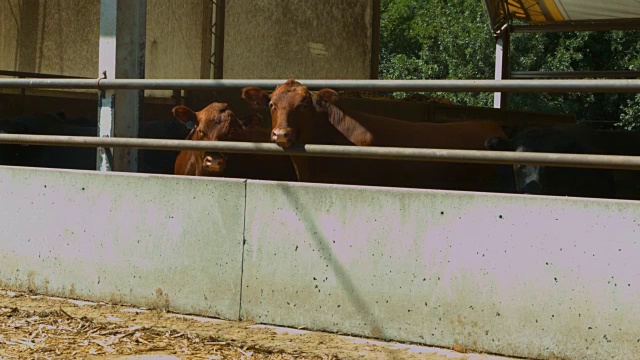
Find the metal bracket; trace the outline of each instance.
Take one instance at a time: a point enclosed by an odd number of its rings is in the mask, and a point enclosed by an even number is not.
[[[98,90],[100,94],[100,98],[105,98],[106,94],[106,90],[100,88],[100,81],[104,79],[107,79],[107,71],[105,70],[103,70],[101,78],[97,78],[97,82],[96,82]]]

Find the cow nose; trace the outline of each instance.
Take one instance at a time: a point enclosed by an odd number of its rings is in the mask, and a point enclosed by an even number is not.
[[[529,181],[524,187],[522,192],[525,194],[542,194],[542,189],[543,191],[541,184],[537,181]]]
[[[209,155],[204,158],[203,163],[204,166],[208,172],[222,172],[226,166],[226,162],[224,158],[219,156],[213,156]]]
[[[295,139],[294,132],[293,128],[275,128],[272,132],[272,140],[278,145],[283,148],[287,148],[287,147],[291,146]]]

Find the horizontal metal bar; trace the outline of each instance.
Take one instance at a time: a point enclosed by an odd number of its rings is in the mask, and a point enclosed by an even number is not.
[[[109,138],[43,135],[0,134],[0,143],[109,148],[114,147],[167,150],[190,150],[283,155],[337,157],[345,157],[375,159],[475,163],[547,165],[552,166],[617,169],[626,170],[640,170],[640,157],[630,156],[541,153],[508,152],[496,151],[384,147],[365,147],[309,144],[283,149],[272,143],[218,142],[179,140],[127,138]]]
[[[584,80],[299,80],[311,89],[332,88],[336,90],[361,91],[415,91],[438,92],[589,92],[640,92],[640,79],[600,79]],[[109,89],[162,89],[166,90],[181,89],[193,90],[198,89],[239,89],[246,86],[258,86],[268,90],[273,89],[277,86],[283,84],[286,80],[247,80],[243,79],[229,80],[214,80],[198,79],[186,80],[164,79],[24,79],[0,79],[0,88],[68,88],[104,90]]]
[[[6,79],[0,78],[0,88],[35,88],[58,89],[93,89],[100,90],[99,83],[98,85],[99,79],[69,79],[71,78],[59,79],[55,78],[43,79],[26,78],[22,79]]]
[[[514,33],[534,33],[557,32],[584,31],[601,31],[624,30],[636,30],[640,29],[640,18],[630,18],[628,19],[614,19],[592,20],[584,20],[564,21],[527,25],[510,25],[510,31]]]
[[[559,79],[570,79],[593,78],[626,78],[631,79],[640,78],[640,71],[628,70],[624,71],[571,71],[567,72],[545,71],[514,71],[510,72],[510,79],[550,79],[554,78]]]

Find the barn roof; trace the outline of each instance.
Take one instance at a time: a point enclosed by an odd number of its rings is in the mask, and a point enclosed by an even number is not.
[[[530,25],[539,25],[546,26],[550,29],[560,29],[569,31],[577,29],[587,30],[591,27],[595,30],[640,28],[640,0],[634,0],[494,0],[484,0],[485,7],[489,15],[492,30],[497,33],[505,25],[516,19],[520,20]]]

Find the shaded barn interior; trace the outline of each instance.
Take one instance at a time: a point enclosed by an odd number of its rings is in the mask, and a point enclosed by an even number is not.
[[[310,8],[306,0],[289,1],[267,0],[259,2],[248,0],[217,1],[217,7],[209,0],[147,0],[145,79],[250,79],[294,78],[299,79],[361,79],[376,78],[378,69],[380,0],[323,1]],[[67,0],[48,2],[42,0],[8,0],[0,4],[0,77],[65,77],[98,78],[100,0]],[[477,120],[494,120],[503,125],[508,133],[523,126],[575,123],[577,118],[571,114],[536,113],[505,108],[487,108],[460,106],[437,99],[416,95],[405,101],[381,97],[375,94],[347,92],[341,94],[340,105],[346,108],[411,121],[443,122]],[[0,89],[0,118],[13,118],[30,114],[63,112],[68,119],[84,118],[90,126],[97,124],[98,93],[94,90]],[[227,102],[240,115],[252,110],[239,98],[239,91],[191,91],[145,90],[143,121],[173,121],[171,110],[175,105],[184,104],[198,110],[213,101]],[[598,144],[606,154],[639,155],[637,132],[599,131]],[[621,194],[626,198],[640,198],[639,177],[635,171],[616,171]],[[487,2],[493,30],[509,15],[504,12],[494,12],[502,5]],[[263,111],[264,127],[270,127],[269,113]],[[289,21],[291,12],[296,12],[295,21]]]

